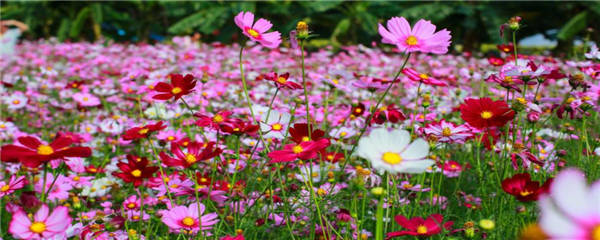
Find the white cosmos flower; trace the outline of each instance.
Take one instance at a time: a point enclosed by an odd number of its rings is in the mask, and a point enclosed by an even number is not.
[[[373,168],[380,171],[386,171],[392,173],[421,173],[436,162],[426,158],[429,153],[429,144],[421,138],[416,139],[414,142],[410,143],[411,138],[409,132],[405,130],[396,129],[389,131],[385,128],[376,128],[366,137],[362,137],[359,141],[357,155],[370,161]]]

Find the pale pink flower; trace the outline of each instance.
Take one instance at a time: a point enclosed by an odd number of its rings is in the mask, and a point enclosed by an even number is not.
[[[241,12],[233,19],[238,27],[243,30],[243,34],[247,36],[250,40],[258,42],[262,45],[268,48],[274,48],[278,47],[281,42],[281,34],[277,31],[266,33],[265,32],[271,28],[272,24],[268,20],[261,18],[254,22],[254,14],[250,12]]]
[[[199,214],[203,214],[205,210],[205,205],[193,202],[188,207],[184,206],[176,206],[167,211],[164,211],[162,215],[162,222],[166,224],[172,232],[178,232],[182,230],[192,231],[190,232],[196,233],[200,230],[204,231],[207,230],[211,230],[213,225],[219,221],[217,213],[210,213],[205,215],[199,216]],[[206,236],[210,236],[210,233],[205,233]]]
[[[395,44],[400,51],[413,52],[419,52],[439,54],[444,54],[448,52],[451,36],[449,31],[445,29],[435,33],[436,27],[429,21],[422,19],[418,21],[412,29],[411,28],[407,20],[403,17],[393,17],[387,21],[387,29],[379,23],[378,28],[379,33],[383,38],[382,43]]]
[[[72,95],[73,99],[81,106],[86,107],[97,106],[101,104],[100,99],[95,96],[89,93],[83,93],[79,92]]]
[[[12,234],[14,238],[21,239],[47,239],[59,234],[64,234],[71,223],[71,218],[68,213],[68,208],[63,206],[56,207],[53,212],[49,215],[49,209],[47,205],[42,205],[38,211],[35,214],[31,220],[25,211],[18,211],[14,213],[10,223],[8,231]]]
[[[16,190],[23,188],[27,181],[24,176],[16,177],[18,176],[12,175],[8,182],[0,182],[0,198],[6,195],[8,195],[12,193]]]
[[[473,135],[470,129],[463,125],[457,126],[454,123],[448,122],[442,119],[441,121],[428,124],[423,130],[426,135],[435,137],[438,142],[453,143],[464,143],[464,141]]]

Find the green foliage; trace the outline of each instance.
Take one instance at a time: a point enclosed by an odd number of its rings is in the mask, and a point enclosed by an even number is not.
[[[405,16],[412,24],[420,19],[431,20],[439,29],[446,28],[452,32],[454,43],[464,45],[466,49],[477,47],[482,43],[500,43],[499,26],[515,15],[523,16],[524,27],[519,32],[519,38],[541,32],[548,37],[563,40],[583,36],[583,30],[587,27],[600,29],[600,22],[590,20],[600,18],[600,2],[570,2],[558,5],[554,3],[536,2],[480,2],[404,1],[400,2],[372,1],[359,2],[335,0],[336,1],[267,1],[261,2],[247,1],[229,2],[225,1],[199,2],[162,1],[154,2],[134,1],[112,2],[5,2],[0,9],[3,19],[14,19],[25,21],[32,29],[27,36],[32,39],[56,36],[60,40],[93,40],[103,36],[108,39],[132,41],[148,41],[151,35],[168,37],[185,34],[202,33],[202,41],[220,41],[226,43],[239,40],[239,31],[233,22],[233,17],[241,11],[252,11],[258,17],[263,17],[272,21],[275,29],[281,32],[283,36],[295,28],[295,24],[301,20],[308,22],[312,32],[322,38],[319,42],[326,41],[335,46],[359,43],[369,43],[380,39],[377,33],[377,23],[383,22],[393,16]],[[549,35],[545,32],[551,29],[560,29],[558,35]],[[590,35],[592,40],[599,41],[599,33]]]

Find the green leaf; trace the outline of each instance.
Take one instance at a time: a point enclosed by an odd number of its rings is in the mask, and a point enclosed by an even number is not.
[[[72,38],[76,38],[78,37],[85,22],[88,18],[90,15],[91,11],[89,7],[84,7],[86,8],[81,9],[77,15],[72,25],[69,36]]]
[[[199,31],[203,33],[210,33],[217,29],[221,27],[230,16],[227,14],[228,8],[220,6],[209,8],[200,11],[189,16],[177,22],[167,29],[169,33],[177,34],[190,33],[195,27]]]
[[[342,19],[344,20],[339,21],[334,30],[331,36],[331,42],[337,45],[341,45],[340,44],[337,40],[337,37],[348,32],[350,25],[350,19],[348,18]]]
[[[307,1],[299,3],[306,8],[308,8],[310,12],[324,12],[328,10],[332,9],[336,7],[342,3],[342,1],[338,0],[336,1],[317,1],[311,2]]]
[[[100,24],[101,24],[103,20],[103,16],[102,5],[98,4],[100,3],[95,3],[91,5],[90,5],[92,17],[95,23]]]
[[[561,40],[567,40],[572,38],[578,33],[586,27],[587,20],[587,16],[588,12],[587,11],[583,11],[572,18],[561,28],[557,35],[557,38]]]
[[[400,14],[400,15],[412,20],[421,19],[426,19],[430,20],[435,23],[442,20],[450,15],[454,12],[453,7],[445,4],[433,3],[428,4],[423,4],[408,8],[404,9]]]
[[[71,23],[70,19],[66,18],[63,18],[57,31],[57,36],[58,40],[62,42],[63,41],[67,38],[69,33],[69,29],[71,25]]]

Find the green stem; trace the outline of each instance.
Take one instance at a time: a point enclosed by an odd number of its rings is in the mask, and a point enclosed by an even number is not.
[[[311,138],[311,133],[312,131],[310,118],[309,101],[308,96],[307,85],[305,77],[305,61],[304,44],[304,40],[300,40],[301,58],[301,62],[302,78],[304,93],[305,98],[306,114],[307,120],[308,136],[310,140]]]

